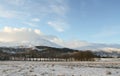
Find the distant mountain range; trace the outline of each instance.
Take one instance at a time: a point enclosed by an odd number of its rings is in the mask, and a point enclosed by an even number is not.
[[[84,50],[88,49],[95,50],[99,50],[105,48],[120,48],[120,44],[104,44],[94,43],[89,44],[91,45],[80,47],[79,47],[75,49],[80,49]]]
[[[96,55],[102,57],[120,57],[120,45],[118,44],[113,44],[115,45],[111,44],[109,45],[107,44],[93,44],[89,46],[79,47],[81,48],[75,48],[77,49],[86,50],[90,50],[94,52],[95,54]]]
[[[28,47],[41,46],[47,46],[60,48],[61,46],[57,44],[45,39],[40,38],[35,40],[22,41],[18,41],[4,42],[0,42],[0,47]]]
[[[18,42],[13,41],[15,42],[0,42],[0,51],[2,48],[3,51],[11,53],[20,52],[24,51],[25,49],[30,48],[39,50],[41,49],[39,49],[34,46],[46,46],[43,48],[43,47],[41,48],[44,49],[47,47],[47,48],[50,47],[61,49],[66,47],[62,46],[61,46],[48,40],[44,39],[40,38],[42,39],[33,40],[33,41],[31,40]],[[78,48],[70,48],[72,49],[84,51],[85,50],[89,50],[93,51],[96,55],[98,55],[102,57],[120,57],[120,45],[118,44],[111,45],[105,44],[91,44],[91,45]],[[69,48],[71,47],[67,47],[67,49]]]

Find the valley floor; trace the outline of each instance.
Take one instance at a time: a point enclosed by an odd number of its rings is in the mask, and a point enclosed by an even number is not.
[[[41,62],[35,61],[37,62],[33,61],[0,61],[0,76],[120,76],[120,62]]]

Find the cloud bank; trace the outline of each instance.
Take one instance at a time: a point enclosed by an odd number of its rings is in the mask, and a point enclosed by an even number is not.
[[[4,27],[0,32],[0,37],[1,35],[0,40],[1,41],[9,42],[12,41],[23,41],[32,40],[38,38],[40,38],[38,37],[42,35],[42,34],[40,30],[36,29],[33,30],[29,28],[16,28],[8,27]]]
[[[64,47],[75,48],[89,45],[87,42],[83,41],[77,41],[73,40],[69,41],[65,41],[55,36],[51,35],[46,35],[43,33],[38,29],[23,28],[17,28],[7,27],[8,26],[4,27],[4,28],[0,30],[0,34],[1,38],[0,36],[0,42],[23,42],[30,41],[34,41],[38,42],[36,41],[41,42],[38,40],[42,39],[47,40],[54,43]]]
[[[45,46],[46,44],[46,46],[59,47],[65,47],[75,49],[90,50],[88,49],[93,50],[104,50],[108,51],[113,50],[111,51],[115,50],[114,51],[116,50],[117,52],[120,48],[119,47],[120,45],[118,44],[106,44],[94,43],[90,43],[86,41],[74,40],[65,41],[61,39],[56,36],[51,35],[47,35],[42,32],[38,29],[24,28],[19,28],[7,27],[8,26],[4,27],[4,28],[0,30],[0,46],[8,44],[12,45],[13,41],[15,45],[16,41],[18,43],[22,43],[23,47],[24,45],[28,46],[24,43],[30,44],[28,45],[37,46],[35,45],[41,46],[39,45],[43,46],[41,45]]]

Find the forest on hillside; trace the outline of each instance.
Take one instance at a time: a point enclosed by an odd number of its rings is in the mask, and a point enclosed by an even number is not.
[[[42,46],[36,46],[36,49],[30,48],[0,48],[0,60],[28,60],[28,58],[47,58],[48,60],[52,60],[51,61],[56,59],[57,60],[72,61],[91,61],[91,60],[93,61],[96,56],[90,51],[89,50],[83,51],[76,50],[65,48],[57,48]]]

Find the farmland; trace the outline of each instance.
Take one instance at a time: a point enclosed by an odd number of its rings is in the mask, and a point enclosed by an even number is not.
[[[114,62],[110,61],[112,62],[106,62],[102,61],[98,62],[47,62],[31,61],[0,61],[0,75],[3,76],[120,76],[120,62],[118,61]]]

